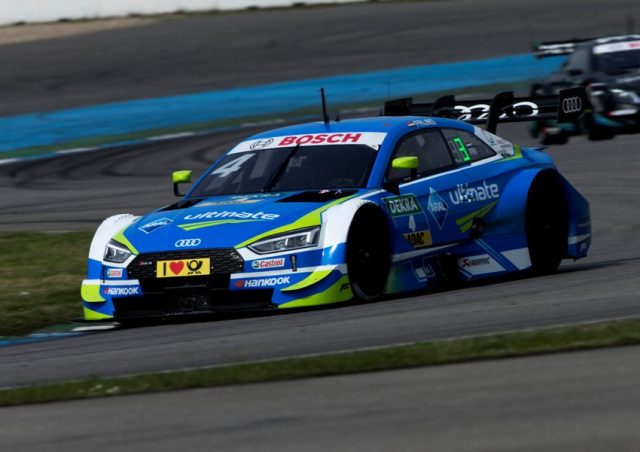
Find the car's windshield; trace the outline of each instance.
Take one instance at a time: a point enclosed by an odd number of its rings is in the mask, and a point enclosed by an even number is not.
[[[594,63],[596,71],[611,72],[631,69],[634,68],[640,68],[640,41],[627,42],[611,44],[607,44],[594,47],[593,51],[594,55]]]
[[[229,194],[254,193],[264,191],[283,191],[332,188],[359,188],[365,186],[377,151],[368,145],[341,145],[306,146],[264,149],[228,154],[214,167],[209,172],[191,192],[189,197],[205,197]]]

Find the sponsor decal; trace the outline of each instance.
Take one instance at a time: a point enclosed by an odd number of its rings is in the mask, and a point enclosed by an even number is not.
[[[393,218],[394,217],[399,217],[423,213],[423,210],[414,193],[405,195],[397,196],[382,199]]]
[[[471,106],[459,105],[455,105],[454,108],[458,112],[458,116],[456,119],[464,121],[475,120],[486,120],[490,110],[490,105],[479,103]],[[510,117],[508,113],[502,113],[499,117],[499,119],[505,119],[509,117],[514,118],[525,118],[538,116],[539,112],[539,107],[535,102],[529,101],[524,101],[513,104]]]
[[[122,278],[123,274],[123,269],[121,268],[111,268],[107,269],[107,277],[110,278]]]
[[[187,247],[195,247],[201,244],[201,239],[199,238],[194,238],[190,239],[183,239],[176,241],[174,245],[176,248]]]
[[[144,233],[149,234],[154,231],[170,224],[174,221],[168,218],[161,218],[145,224],[145,225],[139,227],[138,229]]]
[[[487,256],[488,257],[469,258],[465,258],[461,259],[462,265],[463,268],[467,268],[472,267],[490,265],[491,263],[491,259]]]
[[[428,210],[432,217],[434,218],[440,229],[442,229],[446,220],[448,213],[448,205],[442,197],[441,197],[436,190],[430,187],[430,193],[428,199]]]
[[[223,218],[230,219],[239,219],[256,221],[267,220],[273,220],[281,216],[277,214],[271,214],[260,211],[256,213],[244,212],[236,212],[223,210],[221,211],[212,211],[196,214],[189,214],[184,217],[185,220],[202,220]]]
[[[156,265],[156,276],[159,278],[192,276],[210,275],[210,258],[200,258],[198,259],[190,259],[176,260],[158,261]]]
[[[504,268],[494,259],[487,254],[480,255],[458,258],[458,266],[463,272],[474,276],[504,271]]]
[[[416,119],[418,120],[413,120],[407,123],[407,126],[412,127],[414,127],[435,126],[437,124],[434,120],[430,119]]]
[[[420,248],[432,245],[432,239],[430,230],[424,230],[422,231],[417,231],[403,234],[404,238],[415,248]]]
[[[256,270],[260,270],[277,268],[281,268],[285,266],[285,258],[276,258],[274,259],[268,259],[254,260],[252,263],[252,268]]]
[[[236,287],[241,288],[252,288],[273,287],[279,285],[286,284],[290,284],[290,276],[284,276],[280,277],[276,277],[259,279],[255,279],[237,280],[235,283]]]
[[[257,149],[269,148],[274,141],[274,138],[268,138],[266,139],[260,139],[256,140],[250,145],[250,149],[254,150]]]
[[[124,296],[141,295],[140,288],[139,286],[128,286],[126,287],[105,287],[103,290],[104,295],[109,296]]]
[[[236,147],[231,150],[229,154],[241,153],[264,149],[269,149],[295,146],[326,145],[360,144],[369,146],[376,149],[380,146],[386,137],[386,133],[378,132],[356,132],[330,133],[323,133],[301,134],[285,136],[281,136],[250,140],[239,143]]]
[[[289,136],[282,137],[277,146],[290,146],[310,144],[331,144],[358,143],[362,137],[363,133],[335,133],[331,134],[324,133],[320,134],[313,134]]]
[[[351,289],[350,283],[343,283],[340,288],[339,291],[341,292],[346,291]]]
[[[561,105],[563,113],[568,114],[572,113],[576,113],[582,110],[582,102],[581,98],[577,96],[569,97],[563,99]]]
[[[500,187],[496,184],[488,184],[484,180],[482,184],[474,187],[469,187],[469,184],[457,184],[456,190],[449,193],[450,198],[452,203],[457,205],[466,203],[470,203],[494,199],[498,199],[500,196]]]

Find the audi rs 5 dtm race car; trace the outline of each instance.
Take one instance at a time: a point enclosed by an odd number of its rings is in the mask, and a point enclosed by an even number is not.
[[[99,226],[89,250],[88,277],[82,284],[84,316],[86,320],[112,319],[125,323],[141,318],[240,310],[266,310],[305,307],[352,300],[374,300],[384,295],[429,288],[441,282],[466,281],[530,270],[541,273],[556,271],[562,258],[584,258],[590,245],[590,219],[588,203],[561,174],[543,149],[523,148],[493,134],[498,122],[556,118],[573,121],[581,112],[564,114],[556,108],[573,92],[533,100],[502,93],[492,100],[458,102],[450,95],[430,104],[414,104],[409,98],[388,103],[382,117],[310,123],[264,132],[240,142],[211,166],[179,201],[140,217],[127,214],[110,217]],[[178,194],[180,183],[190,183],[190,170],[173,173],[174,191]],[[473,125],[487,122],[487,131]]]
[[[625,35],[613,37],[552,42],[544,42],[533,47],[536,57],[546,57],[569,54],[569,56],[560,69],[551,75],[546,81],[534,84],[531,89],[531,95],[546,95],[571,86],[586,86],[592,110],[579,120],[563,124],[552,122],[540,122],[532,124],[531,130],[534,137],[540,137],[543,144],[565,144],[569,137],[586,133],[591,140],[611,139],[617,134],[640,132],[640,35]],[[568,108],[580,108],[576,105],[567,105]]]

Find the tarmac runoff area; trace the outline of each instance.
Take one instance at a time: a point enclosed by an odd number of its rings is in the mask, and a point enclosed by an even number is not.
[[[178,450],[273,451],[277,450],[424,451],[562,451],[599,452],[604,450],[635,451],[640,445],[640,433],[637,428],[640,393],[636,377],[640,371],[640,346],[451,365],[272,383],[224,387],[0,409],[0,432],[4,448],[13,451],[57,451],[87,448],[95,451],[118,450],[174,451]]]

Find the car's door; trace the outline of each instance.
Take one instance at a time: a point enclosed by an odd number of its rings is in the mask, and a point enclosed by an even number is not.
[[[450,150],[439,130],[434,128],[409,133],[398,142],[392,160],[399,157],[416,156],[420,162],[414,178],[408,170],[392,168],[390,163],[386,176],[387,181],[399,184],[400,195],[386,198],[384,201],[398,232],[395,236],[402,235],[415,249],[455,242],[467,237],[469,232],[460,230],[455,221],[464,205],[455,202],[458,187],[468,182],[468,178],[459,170]]]
[[[490,212],[498,202],[501,192],[505,177],[499,163],[493,163],[500,159],[494,150],[475,135],[464,130],[444,128],[442,132],[447,145],[452,154],[458,169],[460,180],[454,191],[449,194],[449,199],[456,208],[455,224],[464,236],[469,237],[474,227],[482,228],[482,218]]]

